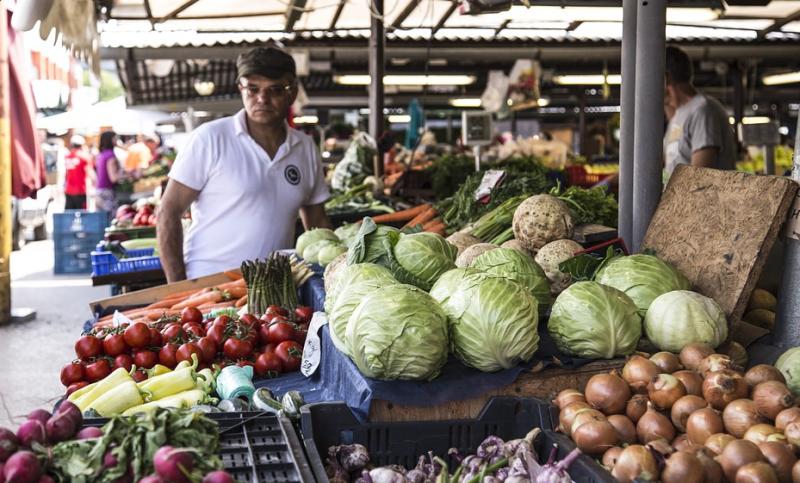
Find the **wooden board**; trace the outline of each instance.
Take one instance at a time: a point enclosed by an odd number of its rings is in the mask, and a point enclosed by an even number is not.
[[[434,406],[413,406],[399,405],[383,400],[373,400],[370,409],[369,420],[374,422],[438,420],[453,419],[476,418],[490,397],[499,395],[523,397],[535,397],[549,402],[560,391],[567,388],[576,388],[582,391],[589,378],[596,374],[608,372],[614,369],[621,369],[625,360],[616,359],[607,361],[597,361],[578,368],[549,368],[536,372],[525,372],[512,384],[467,400],[454,401]]]
[[[645,236],[643,247],[654,249],[659,256],[675,265],[692,283],[694,289],[718,302],[732,324],[740,319],[772,247],[785,220],[797,190],[797,184],[786,178],[752,175],[739,172],[714,170],[681,165],[676,168],[664,193]]]

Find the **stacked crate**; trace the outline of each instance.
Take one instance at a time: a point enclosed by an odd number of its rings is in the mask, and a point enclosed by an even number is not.
[[[92,270],[91,254],[98,242],[103,239],[105,229],[109,222],[109,212],[91,212],[80,210],[69,210],[62,213],[54,214],[54,227],[53,234],[55,253],[54,274],[89,274]]]

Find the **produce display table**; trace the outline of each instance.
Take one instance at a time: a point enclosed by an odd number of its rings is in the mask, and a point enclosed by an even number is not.
[[[144,288],[165,284],[167,280],[162,269],[110,274],[92,277],[92,282],[93,286],[98,286],[114,284],[122,286],[131,286],[135,285]]]

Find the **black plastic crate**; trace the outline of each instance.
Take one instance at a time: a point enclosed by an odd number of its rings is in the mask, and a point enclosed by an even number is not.
[[[377,423],[359,423],[345,404],[340,402],[308,404],[301,409],[302,437],[311,467],[318,482],[328,483],[324,467],[328,448],[335,445],[359,443],[367,447],[373,464],[378,465],[398,464],[410,469],[416,465],[418,457],[432,451],[439,456],[446,457],[448,449],[455,446],[464,454],[473,452],[488,435],[496,435],[506,440],[524,437],[533,427],[540,427],[544,432],[536,440],[537,453],[543,461],[548,457],[553,444],[559,444],[559,458],[565,456],[575,445],[552,431],[558,421],[558,410],[553,406],[533,398],[495,397],[488,401],[478,418],[457,420]],[[613,482],[611,475],[594,462],[589,456],[583,455],[570,466],[570,475],[575,482]],[[454,462],[449,459],[449,464],[453,467]]]
[[[230,412],[226,413],[210,413],[205,415],[220,425],[220,455],[224,468],[228,472],[239,482],[261,483],[272,482],[301,483],[314,482],[314,477],[298,437],[289,419],[256,412]],[[102,426],[109,420],[104,418],[96,418],[84,420],[84,426]]]

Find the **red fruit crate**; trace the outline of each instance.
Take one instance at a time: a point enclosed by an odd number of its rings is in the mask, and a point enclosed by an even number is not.
[[[590,187],[599,182],[611,176],[611,174],[593,174],[587,173],[583,165],[576,165],[566,167],[567,180],[569,185],[584,187]]]

